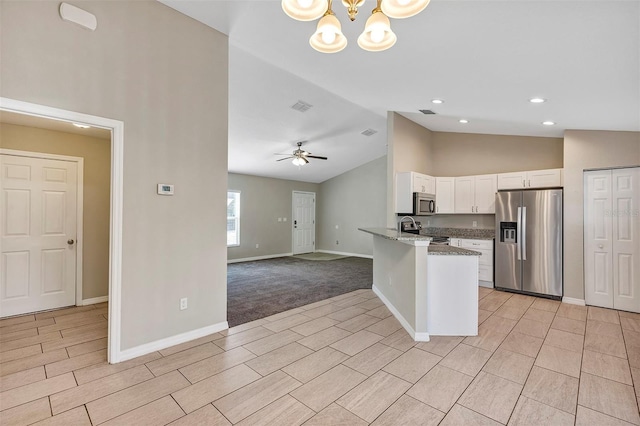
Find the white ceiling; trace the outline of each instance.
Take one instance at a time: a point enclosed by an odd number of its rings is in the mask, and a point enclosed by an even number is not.
[[[435,0],[419,15],[405,20],[391,20],[399,40],[389,51],[374,53],[362,51],[355,42],[374,3],[367,0],[355,22],[350,22],[340,1],[334,1],[334,9],[350,43],[344,51],[331,55],[318,53],[309,46],[308,39],[315,29],[315,22],[296,22],[282,12],[279,0],[246,1],[186,0],[161,0],[166,4],[230,36],[229,169],[233,172],[319,182],[385,154],[387,111],[395,111],[434,131],[562,137],[564,129],[588,129],[640,131],[640,1],[543,0],[475,1]],[[272,153],[293,151],[296,141],[308,139],[307,150],[330,158],[298,168],[287,161],[275,162]],[[288,108],[300,99],[312,104],[314,108],[303,114]],[[548,99],[545,104],[533,105],[527,100],[535,95]],[[368,139],[358,133],[370,127],[380,131]],[[427,108],[438,113],[434,116],[425,116],[416,111]],[[432,105],[432,98],[444,98],[444,105]],[[543,120],[556,121],[557,126],[541,126]],[[461,117],[470,120],[466,126],[457,122]]]

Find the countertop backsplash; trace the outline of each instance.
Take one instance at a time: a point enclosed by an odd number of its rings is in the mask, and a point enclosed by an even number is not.
[[[451,228],[429,227],[423,227],[421,231],[421,235],[432,236],[444,236],[456,238],[475,239],[491,239],[495,237],[495,229],[462,228]]]

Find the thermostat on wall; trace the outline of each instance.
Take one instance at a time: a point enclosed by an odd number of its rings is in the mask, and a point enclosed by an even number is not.
[[[174,195],[174,185],[170,184],[158,184],[157,189],[158,196],[159,195]]]

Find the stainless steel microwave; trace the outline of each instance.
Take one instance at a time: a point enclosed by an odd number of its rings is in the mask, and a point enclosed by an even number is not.
[[[420,216],[431,215],[435,214],[436,210],[435,199],[435,195],[426,193],[414,192],[413,195],[413,215]]]

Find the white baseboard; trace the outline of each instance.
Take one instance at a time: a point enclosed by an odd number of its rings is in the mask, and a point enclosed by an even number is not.
[[[416,333],[414,329],[410,325],[408,322],[391,303],[380,291],[374,284],[372,287],[373,292],[379,297],[394,316],[401,324],[403,327],[415,341],[426,342],[430,341],[430,337],[429,333]]]
[[[187,332],[181,334],[151,342],[132,348],[120,352],[118,358],[117,362],[121,362],[154,352],[212,334],[229,328],[227,320],[226,321]]]
[[[294,254],[292,253],[283,253],[279,254],[267,255],[252,257],[236,259],[228,259],[227,262],[228,264],[232,263],[236,263],[252,261],[269,259],[283,257],[291,256]]]
[[[102,297],[98,297],[87,299],[85,299],[81,301],[81,306],[85,306],[88,305],[101,303],[106,302],[108,302],[109,298],[109,296],[100,296]]]
[[[563,297],[562,300],[563,303],[571,304],[576,305],[582,306],[586,306],[585,300],[584,299],[580,299],[568,297]]]
[[[479,287],[492,288],[494,288],[494,282],[488,281],[479,280],[478,283],[479,283]]]
[[[369,255],[353,253],[336,251],[328,250],[316,250],[316,252],[331,254],[348,256],[353,257],[357,257],[364,258],[373,259],[373,255]]]

